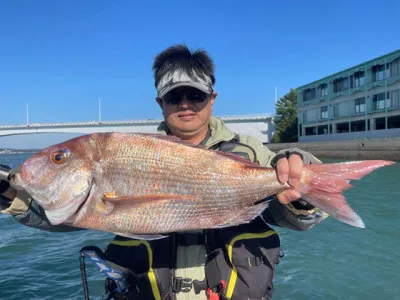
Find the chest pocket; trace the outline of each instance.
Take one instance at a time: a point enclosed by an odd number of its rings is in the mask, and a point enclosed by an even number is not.
[[[220,300],[264,300],[272,298],[273,290],[273,279],[275,267],[279,260],[280,242],[278,234],[270,228],[260,219],[255,219],[253,222],[235,227],[230,227],[222,229],[208,231],[208,240],[207,245],[209,249],[208,260],[206,264],[206,275],[209,286],[213,286],[221,279],[226,283],[225,288],[220,295]]]
[[[172,249],[174,241],[172,237],[151,241],[129,239],[117,236],[107,248],[104,255],[115,264],[131,270],[135,276],[130,280],[131,288],[128,299],[114,293],[113,292],[114,299],[124,299],[171,300],[170,281],[170,270],[172,266],[172,258],[170,249]]]
[[[273,284],[272,282],[275,266],[278,260],[279,250],[279,238],[275,231],[270,230],[258,233],[243,233],[233,238],[227,246],[227,250],[228,258],[231,268],[227,283],[227,287],[225,295],[227,299],[255,299],[259,300],[264,299],[272,299],[272,294]]]

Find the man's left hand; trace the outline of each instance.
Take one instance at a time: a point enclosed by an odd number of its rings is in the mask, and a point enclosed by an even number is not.
[[[303,160],[301,156],[293,153],[288,158],[284,157],[278,160],[275,167],[278,180],[283,184],[288,183],[292,188],[286,190],[278,194],[277,193],[277,198],[281,204],[287,204],[300,198],[301,198],[301,193],[294,189],[299,185],[301,173],[303,168]]]

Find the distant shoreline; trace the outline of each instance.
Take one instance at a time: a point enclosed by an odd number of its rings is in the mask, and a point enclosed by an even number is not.
[[[400,161],[400,138],[388,138],[386,139],[366,139],[342,141],[309,142],[297,143],[289,143],[267,144],[266,145],[272,152],[277,152],[283,149],[294,148],[298,148],[307,151],[320,158],[353,160],[370,159],[379,159],[396,161]],[[40,149],[10,149],[0,148],[0,155],[5,154],[10,154],[33,153],[40,151]]]
[[[396,161],[400,161],[400,138],[390,138],[386,139],[366,139],[343,141],[313,142],[268,144],[266,146],[272,151],[276,152],[283,149],[294,148],[298,148],[307,151],[320,158],[347,159],[355,160],[370,159],[379,159]]]
[[[40,150],[26,149],[0,149],[0,155],[5,154],[13,154],[30,153],[34,153]]]

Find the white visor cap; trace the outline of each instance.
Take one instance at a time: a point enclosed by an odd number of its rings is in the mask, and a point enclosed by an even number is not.
[[[176,70],[176,71],[166,73],[161,79],[157,86],[158,97],[162,98],[169,92],[174,89],[178,87],[185,86],[189,86],[197,89],[207,94],[211,94],[213,90],[212,87],[212,81],[210,77],[205,74],[203,76],[199,76],[193,69],[191,77],[185,71]]]

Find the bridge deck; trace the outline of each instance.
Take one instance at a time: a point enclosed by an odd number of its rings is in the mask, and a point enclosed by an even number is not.
[[[104,121],[100,122],[96,121],[60,123],[37,123],[27,124],[5,125],[0,125],[0,136],[46,133],[80,133],[85,134],[99,132],[133,132],[156,133],[158,124],[163,120],[150,119],[145,120],[132,120],[110,121]],[[264,143],[270,142],[275,127],[273,121],[273,115],[241,115],[220,117],[232,131],[253,136],[257,138]]]

